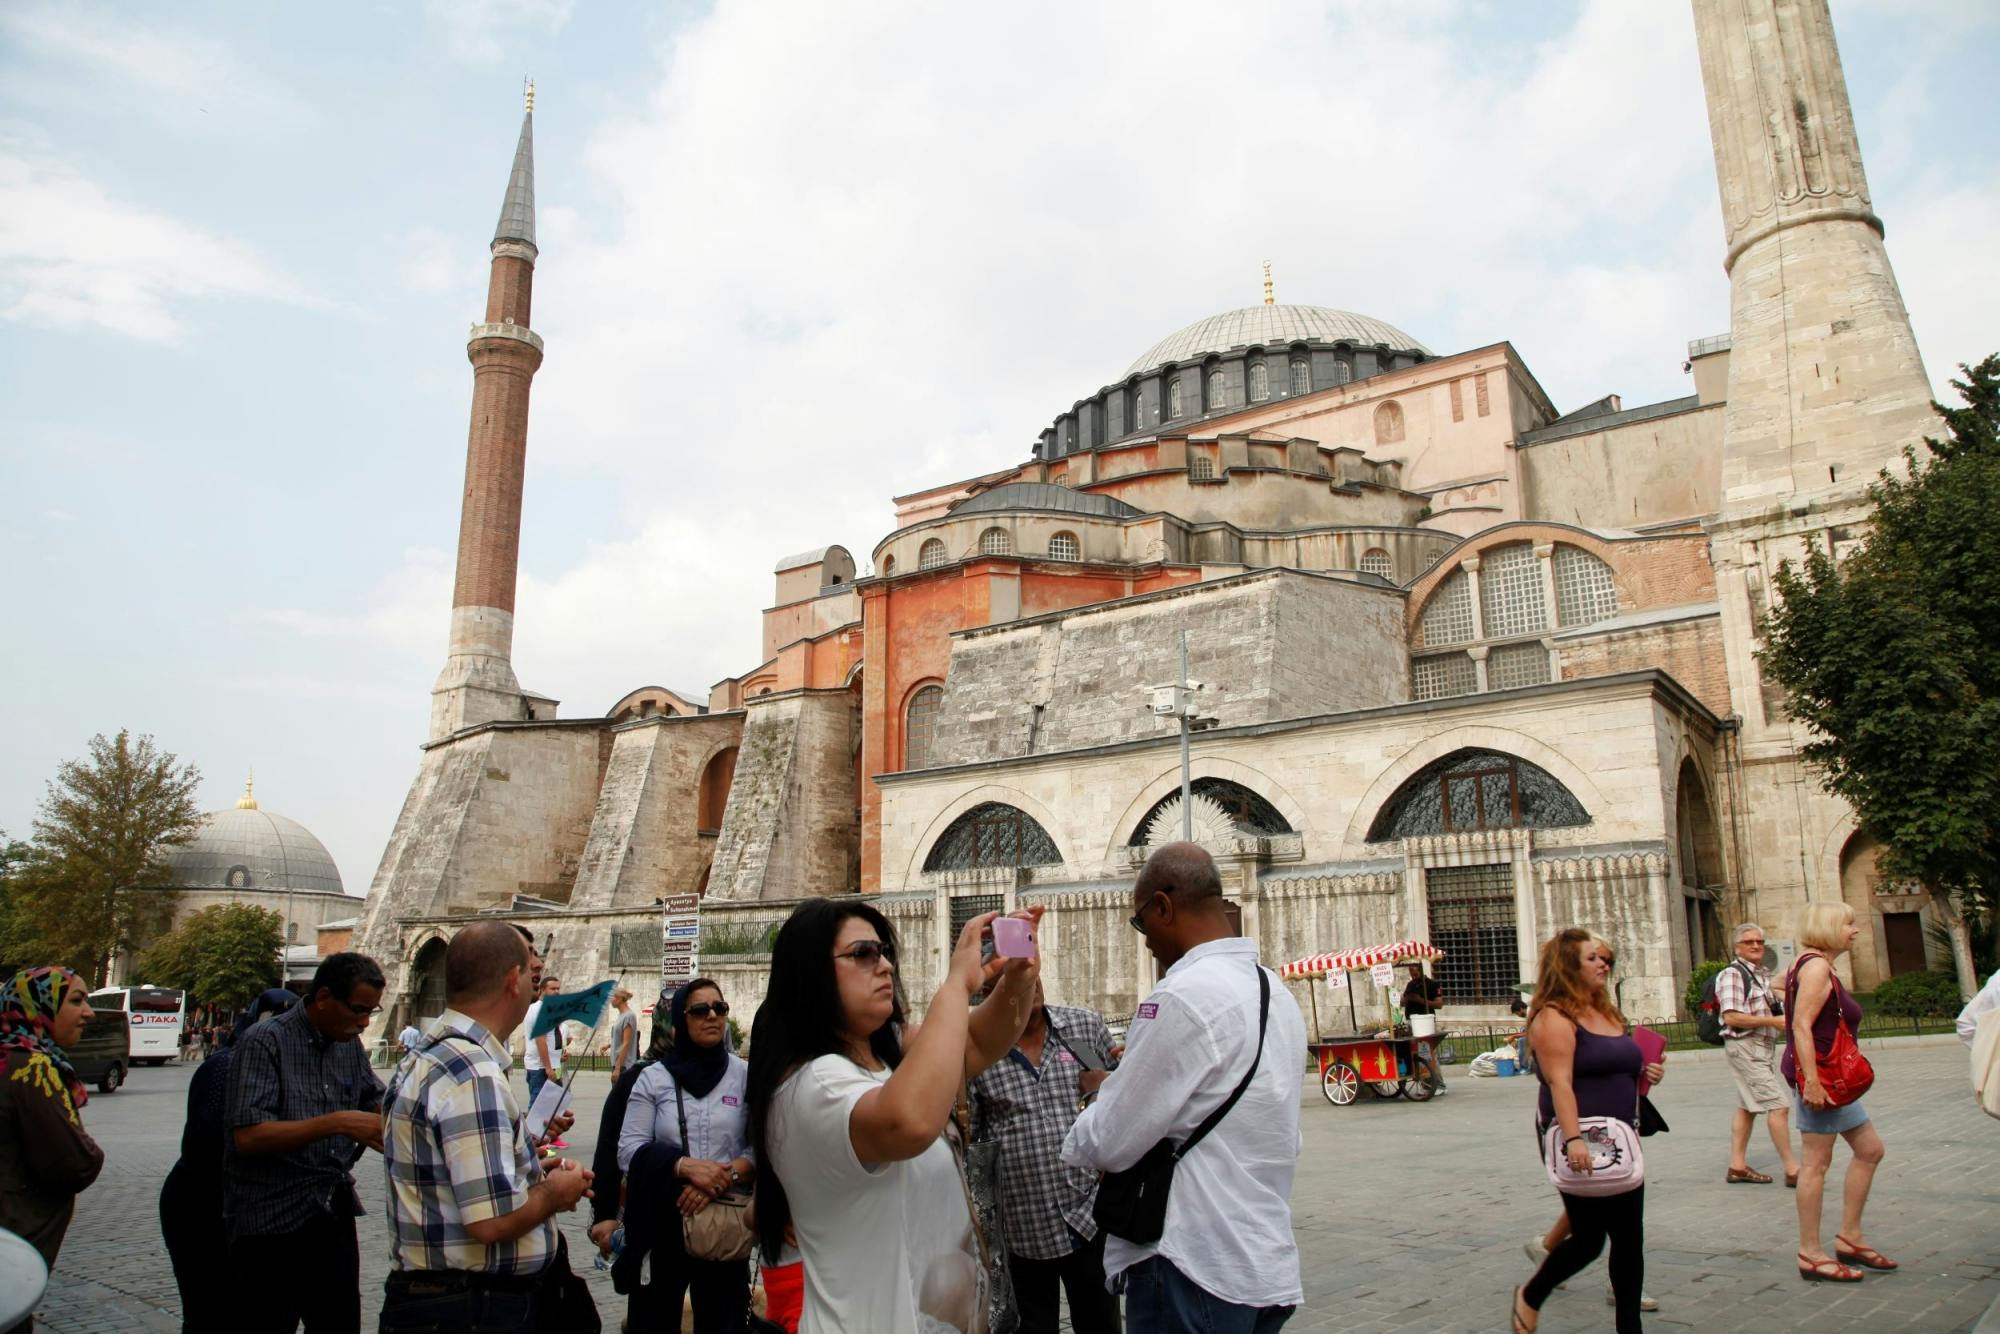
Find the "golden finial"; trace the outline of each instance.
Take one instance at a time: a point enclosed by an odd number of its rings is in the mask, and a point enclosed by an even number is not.
[[[1272,263],[1266,259],[1263,263],[1263,286],[1264,292],[1263,301],[1266,306],[1274,305],[1274,285],[1272,275]]]
[[[236,808],[242,810],[258,810],[258,804],[254,796],[254,769],[251,769],[246,779],[245,792],[236,804]]]
[[[524,99],[526,112],[532,114],[534,109],[535,89],[532,78],[524,78]]]

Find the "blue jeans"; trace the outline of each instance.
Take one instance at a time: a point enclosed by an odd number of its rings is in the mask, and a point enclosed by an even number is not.
[[[1230,1303],[1211,1294],[1186,1277],[1169,1260],[1157,1255],[1127,1269],[1121,1276],[1125,1300],[1125,1324],[1135,1334],[1272,1334],[1281,1329],[1296,1308],[1292,1306],[1252,1307]]]
[[[548,1077],[545,1071],[536,1069],[529,1069],[525,1071],[528,1090],[528,1101],[531,1107]]]

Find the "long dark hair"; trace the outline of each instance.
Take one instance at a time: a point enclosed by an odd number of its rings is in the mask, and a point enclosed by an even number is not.
[[[897,944],[893,927],[875,908],[860,903],[813,900],[796,909],[773,940],[769,987],[753,1022],[747,1086],[749,1132],[758,1165],[755,1189],[757,1231],[766,1262],[776,1264],[792,1212],[770,1150],[770,1114],[778,1089],[796,1069],[822,1055],[849,1053],[842,1027],[843,1012],[833,956],[835,941],[847,920],[859,917],[874,927],[879,940],[893,949]],[[890,1019],[868,1039],[872,1054],[892,1070],[901,1060],[900,1033],[905,1014],[901,974],[897,970]]]

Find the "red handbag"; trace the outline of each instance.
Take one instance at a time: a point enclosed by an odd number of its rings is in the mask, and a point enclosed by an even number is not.
[[[1840,1014],[1828,1054],[1820,1056],[1815,1052],[1819,1081],[1831,1107],[1845,1106],[1861,1098],[1872,1086],[1875,1076],[1871,1063],[1858,1047],[1844,1015]],[[1807,958],[1825,956],[1803,955],[1794,965],[1787,979],[1786,1011],[1791,1015],[1796,998],[1798,966]],[[1830,971],[1832,990],[1828,1003],[1839,1007],[1843,990],[1840,979]],[[1789,1073],[1793,1086],[1803,1094],[1803,1083],[1793,1051]]]

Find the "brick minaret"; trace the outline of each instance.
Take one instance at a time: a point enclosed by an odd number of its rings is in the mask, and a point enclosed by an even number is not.
[[[474,723],[527,717],[527,706],[510,662],[531,381],[543,358],[543,340],[529,328],[533,271],[536,258],[532,134],[533,89],[531,85],[512,170],[494,239],[485,319],[472,327],[467,350],[475,375],[447,663],[434,686],[430,734],[433,741]]]

